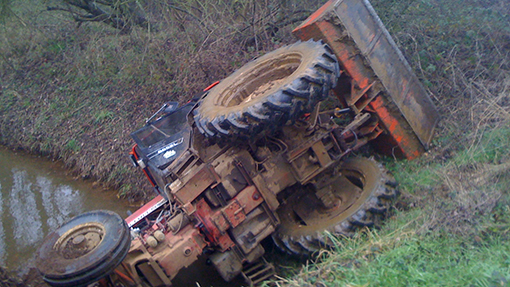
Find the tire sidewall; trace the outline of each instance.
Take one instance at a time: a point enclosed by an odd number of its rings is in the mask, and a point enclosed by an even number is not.
[[[203,100],[198,109],[201,114],[204,118],[225,117],[231,113],[240,112],[249,106],[259,105],[267,101],[267,98],[276,94],[281,88],[291,84],[302,76],[318,57],[324,53],[324,49],[318,49],[314,42],[302,42],[290,46],[284,47],[266,54],[243,66],[210,90],[208,94]],[[301,62],[297,68],[288,76],[284,78],[281,84],[267,91],[262,95],[258,96],[247,105],[236,105],[229,107],[222,106],[219,103],[232,88],[241,84],[246,79],[246,75],[248,75],[258,67],[266,65],[275,59],[282,57],[291,54],[300,54],[301,58]]]
[[[68,221],[55,231],[51,233],[46,237],[38,251],[36,259],[36,263],[40,272],[46,278],[57,279],[66,279],[79,276],[87,273],[95,268],[103,267],[108,264],[107,260],[111,260],[112,253],[118,253],[121,244],[124,243],[129,234],[126,229],[127,226],[122,218],[114,212],[103,210],[98,210],[82,214]],[[95,222],[103,225],[105,232],[101,241],[97,247],[85,255],[75,259],[67,259],[54,249],[55,243],[67,232],[73,228],[82,224],[90,223]]]
[[[369,191],[365,193],[351,206],[343,212],[326,221],[330,221],[330,224],[319,229],[308,228],[298,229],[294,227],[288,227],[282,224],[277,228],[277,233],[281,233],[291,237],[307,236],[320,234],[325,231],[348,220],[353,215],[362,209],[364,203],[370,199],[375,193],[382,183],[382,171],[375,162],[364,158],[351,158],[353,159],[348,159],[342,163],[340,170],[352,170],[364,175],[363,189]],[[290,212],[283,212],[280,217],[290,216]],[[366,168],[370,170],[363,170],[363,167],[360,167],[360,163]],[[289,220],[290,223],[293,220]]]

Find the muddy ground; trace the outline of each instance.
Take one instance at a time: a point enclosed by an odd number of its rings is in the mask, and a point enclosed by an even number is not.
[[[8,271],[1,267],[0,268],[0,286],[7,287],[23,287],[27,286],[34,287],[47,287],[48,285],[44,283],[44,282],[37,270],[32,268],[26,275],[21,278],[14,274]]]

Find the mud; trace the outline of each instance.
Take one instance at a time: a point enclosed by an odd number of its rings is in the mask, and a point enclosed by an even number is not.
[[[7,287],[24,287],[28,286],[37,287],[45,287],[49,286],[45,284],[40,274],[34,268],[30,269],[28,273],[22,277],[20,277],[0,266],[0,286]]]

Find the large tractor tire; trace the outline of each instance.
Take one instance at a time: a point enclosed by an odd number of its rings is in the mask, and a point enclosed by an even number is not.
[[[267,54],[245,65],[210,90],[207,95],[199,103],[198,107],[194,112],[194,119],[199,131],[207,138],[232,140],[243,139],[252,139],[271,134],[284,125],[290,125],[304,114],[312,111],[317,104],[328,96],[329,90],[335,87],[340,71],[336,57],[328,46],[321,42],[307,41],[281,48]]]
[[[385,171],[381,165],[372,160],[364,158],[354,158],[345,161],[340,168],[341,175],[331,186],[339,186],[334,189],[333,198],[337,201],[326,206],[317,195],[316,191],[311,186],[300,186],[285,202],[277,211],[281,222],[273,236],[274,243],[282,250],[293,255],[309,255],[324,248],[334,248],[334,242],[325,233],[326,231],[333,235],[351,237],[359,228],[377,226],[386,215],[390,207],[393,198],[397,196],[396,184],[393,178]]]
[[[52,286],[86,286],[110,274],[122,261],[129,251],[131,240],[129,229],[126,223],[120,216],[113,212],[104,210],[98,210],[85,213],[71,219],[46,237],[38,251],[36,259],[36,266],[46,283]]]

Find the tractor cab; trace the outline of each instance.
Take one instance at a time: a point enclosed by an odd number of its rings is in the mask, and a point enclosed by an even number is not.
[[[146,126],[132,133],[131,136],[137,144],[135,161],[136,160],[138,165],[142,164],[140,160],[152,170],[156,169],[163,170],[167,167],[183,152],[188,148],[191,136],[191,128],[187,121],[187,115],[191,110],[195,104],[191,102],[181,107],[176,109],[154,121],[148,121]]]

